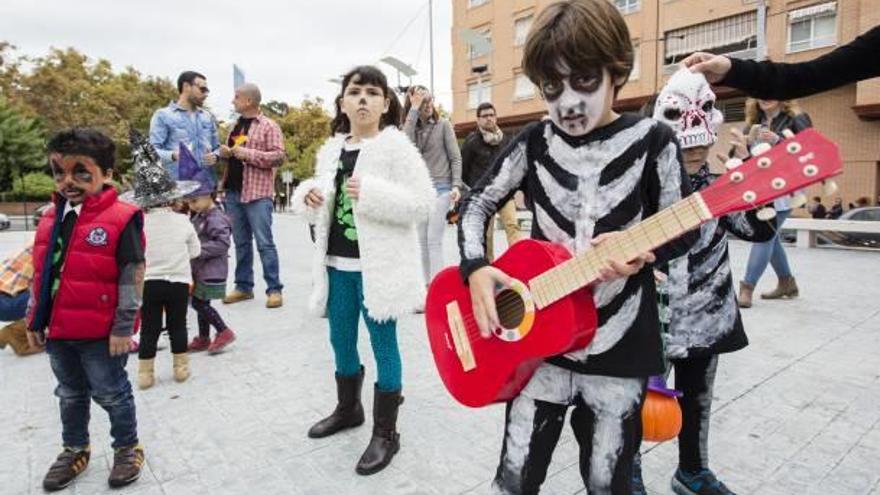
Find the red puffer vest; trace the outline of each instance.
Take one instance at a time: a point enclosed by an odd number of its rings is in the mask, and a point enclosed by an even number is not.
[[[116,257],[117,246],[123,230],[135,215],[141,214],[137,206],[118,201],[115,189],[110,186],[99,194],[87,197],[83,204],[72,233],[66,253],[60,285],[51,307],[46,334],[47,338],[62,340],[80,340],[105,338],[110,335],[118,298],[118,280],[120,273]],[[34,293],[37,298],[34,314],[30,315],[29,329],[41,330],[33,326],[38,312],[47,308],[40,301],[44,270],[51,270],[51,262],[46,258],[50,251],[55,224],[62,219],[56,219],[56,207],[62,203],[56,202],[56,206],[48,208],[39,224],[34,243]]]

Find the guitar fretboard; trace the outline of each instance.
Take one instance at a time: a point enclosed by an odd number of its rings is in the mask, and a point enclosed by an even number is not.
[[[529,287],[538,308],[543,308],[564,297],[598,280],[601,267],[605,266],[606,260],[611,259],[621,262],[627,262],[634,259],[641,253],[654,250],[709,220],[713,217],[699,193],[695,193],[644,220],[597,246],[553,268],[529,281]]]

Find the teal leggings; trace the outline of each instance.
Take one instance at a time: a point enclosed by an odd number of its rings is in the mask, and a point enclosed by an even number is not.
[[[401,361],[396,334],[396,320],[391,319],[381,323],[369,317],[363,301],[363,285],[361,272],[341,271],[328,266],[329,283],[328,314],[330,330],[330,339],[335,357],[336,373],[341,376],[353,376],[360,372],[361,363],[357,348],[359,316],[363,315],[370,337],[370,341],[377,364],[378,374],[377,388],[386,392],[401,390]]]

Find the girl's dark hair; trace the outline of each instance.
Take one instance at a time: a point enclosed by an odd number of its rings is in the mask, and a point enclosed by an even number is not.
[[[58,153],[62,155],[83,155],[92,158],[104,173],[114,168],[115,164],[115,154],[116,148],[114,142],[104,134],[94,129],[88,128],[74,128],[59,132],[51,138],[47,146],[49,153]]]
[[[382,71],[373,66],[364,65],[355,67],[343,76],[340,93],[336,98],[334,103],[336,114],[331,123],[331,134],[343,133],[348,134],[351,130],[351,125],[347,116],[341,111],[341,103],[346,89],[351,82],[361,85],[372,85],[381,89],[384,95],[389,101],[388,111],[381,118],[379,124],[380,131],[389,125],[399,127],[401,111],[400,103],[396,95],[388,85],[387,79]]]
[[[416,91],[420,89],[423,90],[427,90],[426,86],[418,85],[412,85],[408,90],[406,94],[403,112],[401,116],[401,125],[406,118],[412,106],[411,99],[411,95]],[[441,119],[435,102],[432,115],[435,121]],[[433,100],[433,93],[431,97]]]

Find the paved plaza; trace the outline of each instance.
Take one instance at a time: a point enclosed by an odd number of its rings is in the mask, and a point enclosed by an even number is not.
[[[287,214],[275,216],[276,243],[280,253],[285,307],[265,310],[264,297],[220,309],[240,338],[224,355],[192,355],[192,378],[182,385],[172,381],[170,350],[166,346],[157,359],[157,386],[136,394],[140,436],[148,460],[141,480],[127,489],[112,491],[105,484],[112,458],[106,413],[92,404],[92,463],[65,494],[383,494],[487,494],[498,460],[503,430],[503,406],[471,410],[456,404],[444,390],[433,364],[421,315],[408,316],[398,323],[403,358],[405,403],[400,412],[401,451],[387,470],[369,477],[356,476],[354,467],[371,434],[371,424],[318,441],[306,437],[307,428],[335,406],[333,370],[326,320],[310,317],[305,309],[311,251],[307,228],[301,219]],[[721,358],[717,378],[710,451],[711,466],[726,484],[739,494],[880,494],[880,252],[789,248],[789,256],[802,291],[799,300],[775,302],[759,300],[743,314],[751,345],[744,350]],[[53,378],[45,355],[17,358],[9,349],[0,352],[0,488],[1,495],[42,493],[41,479],[60,449],[60,425]],[[585,493],[579,474],[576,444],[568,426],[556,450],[542,494]],[[643,445],[645,480],[651,493],[666,494],[677,462],[677,444]],[[0,233],[0,255],[6,256],[24,242],[25,232]],[[749,245],[737,241],[731,244],[734,273],[742,275]],[[369,384],[375,379],[375,368],[363,326],[360,346]],[[453,229],[447,231],[447,261],[456,261]],[[770,290],[776,279],[768,272],[755,292]],[[365,386],[365,408],[372,409],[372,387]],[[138,362],[134,355],[127,366],[133,380]],[[190,333],[196,329],[194,315],[190,312]],[[265,288],[258,275],[257,291]]]

